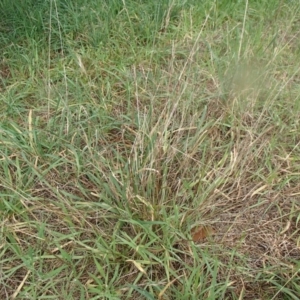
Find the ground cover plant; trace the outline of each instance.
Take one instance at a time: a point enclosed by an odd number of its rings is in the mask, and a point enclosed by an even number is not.
[[[0,4],[0,116],[0,299],[299,299],[300,291],[299,269],[300,245],[299,232],[300,178],[300,64],[300,5],[298,1],[263,0],[259,1],[164,0],[156,1],[128,0],[85,0],[13,1],[3,0]]]

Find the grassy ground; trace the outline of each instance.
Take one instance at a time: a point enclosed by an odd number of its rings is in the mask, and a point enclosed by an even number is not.
[[[300,240],[299,236],[300,220],[300,50],[300,1],[199,1],[85,0],[19,1],[3,0],[0,4],[0,75],[0,216],[0,299],[9,299],[300,299]]]

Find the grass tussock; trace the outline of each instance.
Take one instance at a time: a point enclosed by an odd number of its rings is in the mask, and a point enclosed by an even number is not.
[[[297,1],[242,1],[230,3],[226,1],[116,1],[104,1],[101,5],[96,1],[25,1],[1,1],[0,68],[0,196],[1,231],[0,236],[0,299],[298,299],[300,293],[299,270],[300,175],[299,128],[299,27],[300,7]]]

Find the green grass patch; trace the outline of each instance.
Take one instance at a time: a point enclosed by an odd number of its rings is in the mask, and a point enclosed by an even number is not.
[[[297,1],[155,1],[129,0],[91,1],[3,1],[0,5],[0,215],[0,299],[298,299],[300,293],[299,268],[300,172],[299,129],[299,32],[300,6]]]

